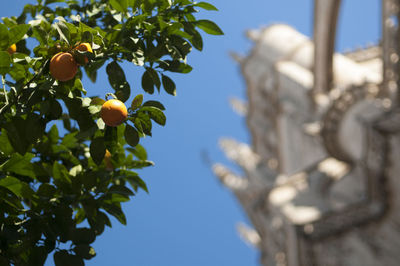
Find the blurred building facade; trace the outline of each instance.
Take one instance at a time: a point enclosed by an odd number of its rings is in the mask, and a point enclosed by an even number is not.
[[[213,168],[215,174],[235,195],[248,215],[252,228],[240,225],[238,229],[243,238],[260,250],[261,265],[298,266],[323,265],[359,266],[400,265],[400,168],[400,146],[399,75],[399,0],[382,0],[382,39],[380,44],[344,54],[334,53],[336,22],[340,8],[340,0],[316,0],[314,4],[314,35],[312,41],[288,25],[278,24],[256,31],[250,31],[247,36],[254,41],[254,47],[247,57],[239,60],[247,87],[248,103],[245,109],[240,103],[234,102],[238,110],[245,114],[252,141],[250,146],[231,139],[223,139],[220,143],[227,156],[243,168],[245,177],[239,176],[221,164],[215,164]]]

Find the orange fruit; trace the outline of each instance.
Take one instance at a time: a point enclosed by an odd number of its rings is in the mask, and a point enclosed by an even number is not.
[[[111,157],[112,157],[111,153],[106,149],[106,151],[104,157],[104,162],[106,166],[106,170],[111,171],[113,170],[113,165],[111,161]]]
[[[116,99],[112,99],[107,101],[102,105],[101,111],[100,113],[101,117],[106,125],[114,127],[119,125],[125,121],[128,115],[127,109],[125,105],[122,101]]]
[[[93,53],[91,46],[89,43],[83,43],[79,44],[75,49],[83,52],[89,51],[87,52]],[[85,64],[87,64],[89,60],[88,59],[86,56],[84,59]]]
[[[70,80],[74,78],[78,70],[78,66],[72,55],[69,53],[60,52],[53,56],[51,60],[50,61],[50,72],[51,76],[57,80],[62,81],[66,81]]]
[[[9,54],[14,54],[17,50],[16,44],[12,44],[7,50]]]

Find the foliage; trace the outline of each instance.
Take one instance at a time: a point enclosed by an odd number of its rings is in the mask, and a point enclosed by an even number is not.
[[[144,68],[141,86],[146,93],[151,94],[162,89],[174,96],[177,88],[167,72],[188,73],[193,69],[186,60],[193,47],[201,51],[204,45],[198,28],[209,34],[219,35],[223,33],[213,21],[198,19],[193,15],[200,9],[217,10],[213,5],[205,2],[198,3],[188,0],[37,0],[37,4],[27,4],[18,17],[2,18],[0,25],[0,74],[2,78],[2,89],[0,98],[0,265],[42,265],[50,252],[54,252],[55,265],[84,265],[84,261],[96,255],[91,245],[107,226],[111,227],[109,214],[123,224],[127,223],[120,204],[126,202],[141,189],[147,191],[146,184],[134,170],[153,165],[148,159],[146,151],[139,143],[142,136],[151,136],[153,122],[163,126],[166,122],[165,109],[161,103],[155,100],[143,102],[143,94],[135,95],[128,107],[129,116],[126,122],[116,127],[105,126],[98,113],[104,100],[93,96],[84,89],[81,79],[85,73],[91,81],[96,82],[98,69],[105,67],[114,96],[125,103],[131,96],[131,87],[120,64],[126,61]],[[66,82],[56,81],[49,73],[49,60],[59,51],[72,53],[81,66],[75,78]],[[82,42],[91,44],[94,53],[73,49]],[[104,158],[107,149],[111,153],[112,170],[107,167]],[[12,54],[6,51],[13,44],[17,44],[17,52]],[[84,64],[85,58],[89,58],[89,64]]]

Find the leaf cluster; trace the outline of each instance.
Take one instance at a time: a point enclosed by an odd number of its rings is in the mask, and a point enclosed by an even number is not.
[[[131,95],[132,88],[127,79],[121,63],[126,62],[144,69],[139,87],[149,95],[163,88],[168,94],[176,95],[176,85],[167,73],[188,73],[193,69],[187,62],[187,58],[193,47],[201,51],[203,47],[203,40],[199,30],[218,36],[223,33],[214,22],[194,17],[199,10],[217,10],[210,3],[185,0],[37,0],[37,4],[27,4],[18,17],[2,18],[0,25],[0,74],[2,78],[2,87],[0,93],[0,265],[43,265],[49,253],[54,252],[55,265],[81,265],[96,254],[91,245],[107,226],[111,227],[110,215],[121,223],[126,225],[126,219],[121,204],[128,201],[141,189],[148,192],[146,184],[136,171],[154,164],[147,157],[146,149],[139,143],[141,138],[152,135],[153,122],[164,127],[166,122],[165,109],[162,103],[155,100],[144,101],[143,94]],[[100,117],[100,110],[104,100],[85,90],[81,79],[85,74],[92,82],[96,82],[98,70],[105,66],[112,95],[125,103],[132,97],[132,101],[128,105],[129,115],[126,122],[116,127],[106,126]],[[71,81],[63,82],[55,80],[48,71],[51,58],[59,52],[71,53],[80,65],[77,75]],[[82,52],[75,49],[81,43],[89,43],[94,52]],[[11,55],[7,50],[14,43],[17,47],[17,52]]]

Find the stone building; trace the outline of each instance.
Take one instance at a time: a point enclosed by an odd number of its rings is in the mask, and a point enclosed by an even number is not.
[[[380,45],[370,47],[345,54],[334,53],[336,22],[340,4],[340,0],[314,0],[314,35],[312,41],[288,25],[278,24],[262,29],[248,32],[249,38],[254,41],[254,47],[248,56],[240,60],[241,70],[247,85],[248,102],[245,114],[252,141],[251,146],[229,139],[222,139],[220,144],[226,155],[242,168],[246,176],[240,177],[221,164],[215,164],[213,168],[215,175],[233,192],[248,215],[253,227],[238,226],[239,231],[243,238],[260,249],[260,261],[261,265],[298,266],[322,265],[343,266],[395,266],[400,265],[400,140],[400,119],[398,86],[399,0],[382,0],[382,37]]]

